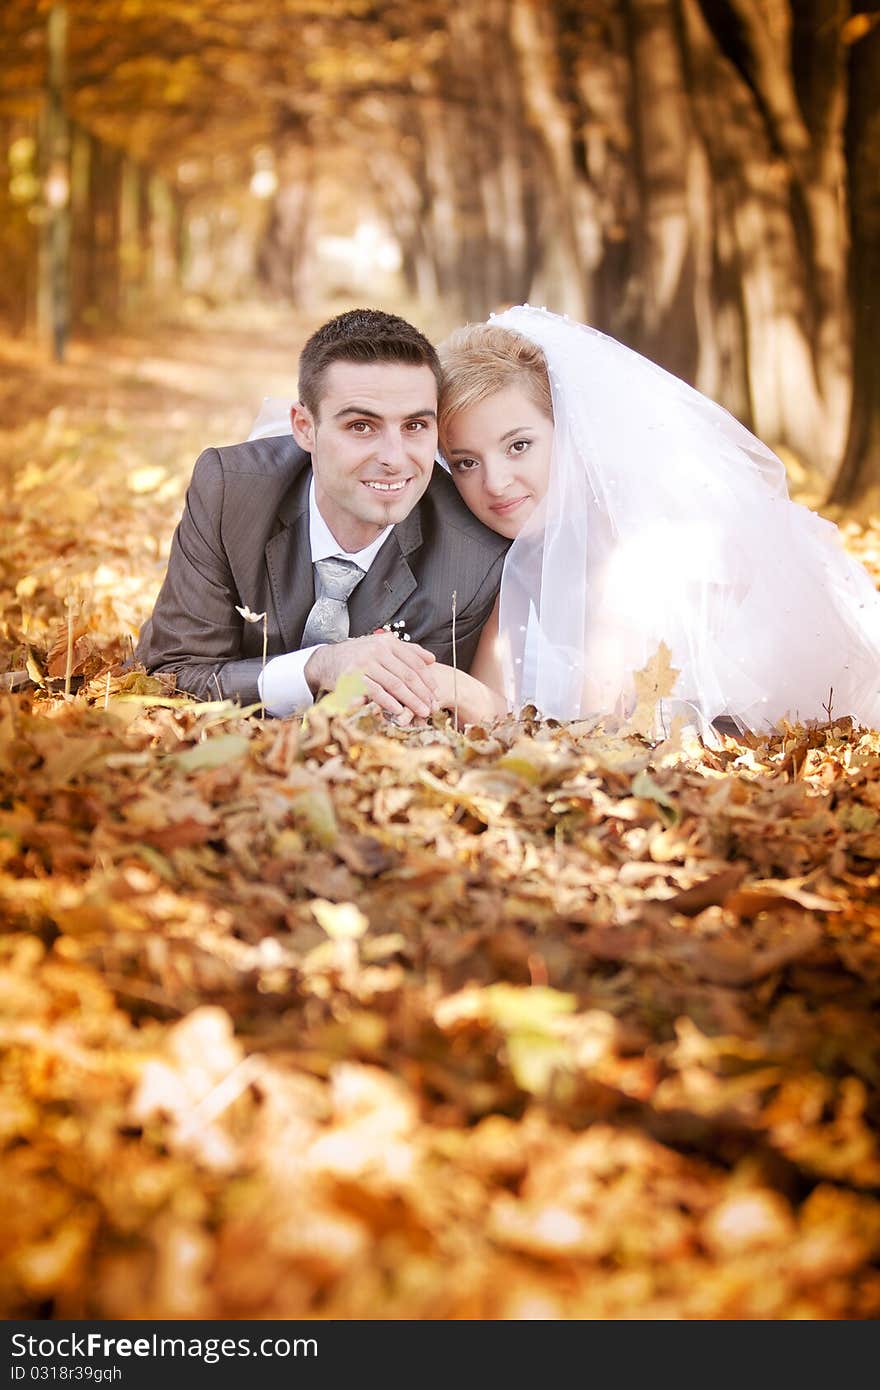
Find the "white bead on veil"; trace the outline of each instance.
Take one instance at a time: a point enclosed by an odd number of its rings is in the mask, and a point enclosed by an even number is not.
[[[880,598],[864,568],[846,553],[834,525],[789,499],[782,462],[728,412],[655,364],[598,331],[528,304],[491,316],[494,325],[515,331],[542,347],[548,364],[555,423],[549,495],[511,546],[505,562],[500,601],[500,636],[509,700],[514,710],[533,702],[544,715],[564,719],[630,711],[634,700],[633,678],[666,642],[679,673],[670,708],[684,701],[704,728],[717,716],[733,717],[742,728],[767,729],[782,719],[825,719],[831,689],[833,712],[875,727],[880,725]]]

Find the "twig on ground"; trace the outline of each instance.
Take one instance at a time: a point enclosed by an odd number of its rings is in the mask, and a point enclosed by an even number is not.
[[[71,682],[73,663],[73,609],[72,596],[68,590],[67,599],[67,649],[64,690],[65,697],[69,697],[71,692]]]
[[[266,667],[267,657],[268,629],[267,625],[268,615],[267,611],[257,614],[246,605],[236,605],[236,610],[246,622],[254,623],[262,621],[263,633],[261,679]],[[265,706],[261,706],[260,718],[265,719]]]

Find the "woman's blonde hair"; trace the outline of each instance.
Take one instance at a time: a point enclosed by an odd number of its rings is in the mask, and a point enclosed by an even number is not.
[[[520,389],[549,419],[553,419],[550,385],[546,360],[540,347],[515,332],[487,323],[463,326],[453,332],[438,348],[442,371],[438,416],[440,445],[444,453],[449,422],[460,412],[480,403],[498,392],[514,386]]]

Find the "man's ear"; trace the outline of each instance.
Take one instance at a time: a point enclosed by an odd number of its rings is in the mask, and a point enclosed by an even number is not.
[[[306,452],[310,453],[314,452],[315,434],[315,425],[311,413],[300,402],[296,402],[291,407],[290,416],[292,432],[296,442]]]

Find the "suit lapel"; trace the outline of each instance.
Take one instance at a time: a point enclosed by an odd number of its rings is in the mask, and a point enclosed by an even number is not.
[[[283,651],[294,651],[298,649],[305,621],[314,601],[314,582],[310,547],[308,497],[311,470],[307,467],[302,469],[279,512],[280,528],[266,544],[265,556],[275,610],[284,644]]]
[[[416,588],[416,581],[406,557],[421,544],[421,525],[417,508],[396,526],[379,551],[365,578],[354,591],[349,602],[351,636],[360,636],[370,632],[390,620]]]

